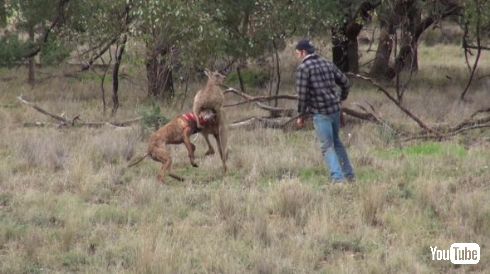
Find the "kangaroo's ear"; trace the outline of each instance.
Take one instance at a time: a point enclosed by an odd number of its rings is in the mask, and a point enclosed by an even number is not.
[[[212,74],[210,70],[206,68],[204,70],[205,75],[209,78],[210,78]]]

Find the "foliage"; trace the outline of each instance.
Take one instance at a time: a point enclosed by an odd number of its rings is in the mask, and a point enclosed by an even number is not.
[[[168,0],[164,1],[150,0],[135,0],[131,15],[134,19],[134,24],[131,25],[130,32],[132,36],[143,41],[146,46],[148,51],[158,53],[169,49],[173,53],[166,57],[168,66],[174,64],[178,61],[185,65],[197,63],[204,63],[212,51],[215,45],[213,42],[219,39],[219,32],[211,23],[208,16],[199,10],[199,5],[192,2],[194,1],[184,1]]]
[[[0,38],[2,42],[0,46],[1,57],[0,66],[9,66],[21,61],[24,56],[34,49],[35,45],[40,43],[40,40],[43,39],[43,34],[48,27],[55,16],[57,11],[57,1],[43,0],[13,0],[9,1],[0,1],[0,26],[7,24],[13,30],[12,33]],[[64,54],[59,55],[55,52],[51,52],[51,50],[57,51],[59,47],[54,49],[52,45],[44,49],[44,56],[52,56],[48,58],[54,61],[56,54],[58,60]],[[28,39],[20,38],[26,34],[30,34]]]
[[[77,47],[84,46],[90,50],[85,50],[80,57],[84,59],[90,59],[98,54],[101,48],[114,43],[113,39],[117,39],[124,30],[123,17],[126,4],[125,0],[104,1],[96,0],[82,0],[71,3],[67,12],[68,15],[65,21],[62,32],[65,44],[70,43]]]
[[[27,31],[36,28],[41,30],[48,26],[51,19],[54,18],[57,8],[58,1],[46,0],[12,0],[10,8],[12,9],[12,14],[16,15],[15,17],[16,27],[22,30]]]
[[[258,1],[250,0],[237,2],[228,0],[221,0],[206,4],[204,8],[225,34],[226,39],[223,46],[224,53],[228,56],[238,59],[254,58],[265,54],[271,50],[272,46],[272,41],[279,43],[285,39],[294,35],[307,36],[311,36],[314,32],[319,33],[323,33],[326,27],[331,26],[332,20],[332,16],[335,12],[335,1],[318,1],[314,0],[297,2],[280,0],[266,0]]]
[[[5,0],[0,0],[0,27],[2,27],[6,26],[7,22],[7,10]]]
[[[255,87],[259,88],[260,87],[264,88],[270,79],[270,75],[267,72],[267,71],[256,69],[247,68],[249,69],[242,70],[241,73],[242,79],[244,83],[246,86]],[[227,77],[226,81],[236,86],[239,82],[238,76],[236,72],[231,72]]]
[[[24,42],[19,39],[17,35],[8,35],[4,37],[0,37],[0,66],[4,66],[9,67],[14,65],[21,60],[21,56],[31,48],[31,44]]]
[[[64,44],[62,40],[50,38],[44,45],[41,50],[40,54],[41,62],[46,65],[56,65],[60,63],[68,57],[70,56],[70,52],[74,49]]]
[[[478,31],[480,31],[480,36],[486,35],[487,37],[490,36],[490,2],[483,0],[470,0],[464,2],[463,25],[467,24],[468,30],[468,38],[475,40]],[[478,27],[480,30],[477,30]]]

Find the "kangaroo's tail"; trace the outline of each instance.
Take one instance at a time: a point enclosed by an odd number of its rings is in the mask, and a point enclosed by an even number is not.
[[[224,160],[227,160],[228,156],[228,132],[226,116],[224,111],[220,111],[219,124],[220,122],[219,129],[219,136],[221,143],[221,152],[222,150]]]

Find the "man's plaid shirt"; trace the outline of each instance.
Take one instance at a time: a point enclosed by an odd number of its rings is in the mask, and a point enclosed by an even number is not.
[[[350,86],[349,80],[333,63],[326,60],[315,54],[313,54],[306,57],[298,67],[296,73],[296,88],[299,98],[298,107],[298,111],[300,115],[314,114],[318,113],[323,114],[331,114],[340,111],[340,101],[347,98]],[[337,85],[341,88],[341,92],[340,97],[337,93],[335,88]]]

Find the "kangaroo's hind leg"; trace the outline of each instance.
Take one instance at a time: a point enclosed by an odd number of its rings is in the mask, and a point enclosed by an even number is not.
[[[219,133],[215,134],[214,135],[214,136],[217,142],[218,150],[220,155],[221,161],[222,159],[223,168],[225,173],[227,172],[226,159],[226,154],[225,156],[226,151],[223,151],[223,147],[221,142],[220,135]]]
[[[205,154],[206,156],[211,155],[213,155],[215,152],[213,147],[210,142],[209,138],[209,134],[207,133],[202,133],[203,136],[208,146],[208,149],[206,153]]]

